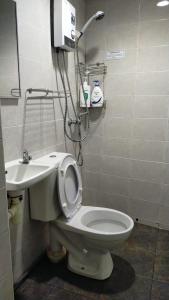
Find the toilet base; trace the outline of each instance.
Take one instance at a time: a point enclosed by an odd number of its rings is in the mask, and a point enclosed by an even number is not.
[[[99,280],[103,280],[109,278],[112,272],[113,268],[113,261],[110,252],[102,253],[94,252],[89,251],[86,255],[82,255],[82,257],[79,261],[76,257],[69,253],[68,258],[68,269],[73,272],[80,275],[91,278]]]

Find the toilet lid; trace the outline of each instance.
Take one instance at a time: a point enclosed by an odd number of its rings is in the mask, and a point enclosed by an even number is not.
[[[81,206],[82,198],[82,185],[81,176],[76,162],[74,158],[70,155],[64,158],[60,163],[58,169],[58,190],[60,205],[63,212],[66,218],[70,218],[71,217],[78,211]]]

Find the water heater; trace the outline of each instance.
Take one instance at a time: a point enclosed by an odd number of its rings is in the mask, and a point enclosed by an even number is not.
[[[52,45],[56,48],[60,48],[68,51],[72,51],[75,47],[75,41],[76,21],[76,12],[75,8],[69,1],[65,0],[51,0],[51,8],[52,28]]]

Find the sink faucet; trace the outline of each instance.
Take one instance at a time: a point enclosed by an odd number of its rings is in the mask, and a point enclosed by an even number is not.
[[[23,153],[23,158],[22,163],[25,164],[29,164],[29,162],[32,158],[29,154],[27,150],[24,150]]]

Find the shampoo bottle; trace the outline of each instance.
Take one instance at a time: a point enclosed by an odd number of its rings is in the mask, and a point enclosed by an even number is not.
[[[94,82],[94,86],[91,97],[91,106],[94,107],[102,107],[103,105],[103,93],[100,87],[100,84],[98,80],[95,80]]]
[[[86,107],[90,107],[90,97],[91,89],[89,84],[88,86],[87,79],[86,77],[83,84],[83,90],[81,86],[80,93],[80,106],[85,108]]]

